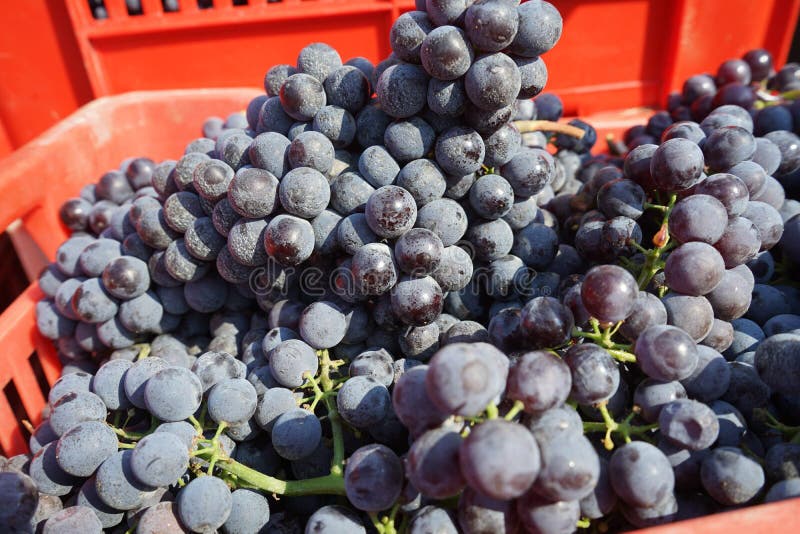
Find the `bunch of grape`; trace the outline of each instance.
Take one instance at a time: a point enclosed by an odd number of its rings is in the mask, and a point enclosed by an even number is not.
[[[4,459],[0,475],[0,525],[21,531],[68,532],[375,532],[571,532],[595,524],[603,530],[648,526],[798,495],[800,416],[800,292],[784,284],[799,261],[800,221],[779,180],[800,171],[800,139],[782,129],[755,138],[747,110],[721,102],[701,125],[675,124],[660,144],[639,142],[624,158],[590,155],[596,130],[578,119],[567,128],[531,120],[555,121],[563,112],[557,96],[541,93],[547,74],[540,56],[554,46],[561,33],[561,16],[547,1],[428,0],[397,19],[389,35],[394,53],[375,67],[362,57],[343,63],[336,50],[317,42],[301,50],[296,65],[276,65],[264,76],[266,94],[253,99],[245,113],[209,119],[178,161],[128,160],[63,205],[60,218],[73,232],[38,282],[46,297],[36,306],[39,331],[57,344],[65,375],[51,388],[46,414],[30,439],[31,454]]]

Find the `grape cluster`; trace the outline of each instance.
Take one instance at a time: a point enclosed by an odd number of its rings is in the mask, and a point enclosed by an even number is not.
[[[61,206],[61,219],[73,233],[38,281],[45,298],[36,306],[39,331],[55,342],[65,371],[49,392],[46,414],[30,439],[31,454],[3,460],[0,478],[0,524],[22,531],[248,532],[547,532],[644,527],[799,494],[800,293],[791,283],[798,252],[800,222],[790,186],[800,168],[800,140],[788,128],[760,132],[729,86],[697,124],[658,113],[639,134],[632,128],[621,156],[591,156],[597,132],[585,121],[557,124],[564,110],[555,94],[541,94],[547,75],[541,56],[557,43],[562,17],[547,1],[427,0],[395,21],[390,36],[393,54],[377,66],[360,57],[343,63],[335,49],[318,42],[302,49],[295,65],[275,65],[264,76],[264,91],[241,113],[209,118],[178,160],[129,159]],[[704,85],[689,81],[679,104],[689,109]],[[764,110],[794,106],[754,99]],[[757,51],[743,62],[760,65]]]

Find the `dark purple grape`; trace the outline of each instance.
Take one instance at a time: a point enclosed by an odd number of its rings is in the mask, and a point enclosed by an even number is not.
[[[524,353],[509,371],[507,389],[509,398],[523,402],[526,412],[535,414],[544,412],[557,407],[565,402],[569,394],[571,386],[570,368],[557,356],[547,351],[540,351]]]
[[[586,310],[595,318],[604,322],[614,323],[626,319],[632,312],[638,296],[638,288],[632,275],[622,268],[614,265],[602,265],[593,268],[588,271],[581,285],[581,297]]]
[[[696,367],[699,357],[695,343],[686,332],[674,326],[662,325],[654,325],[643,331],[638,337],[633,351],[643,372],[652,378],[664,381],[679,380],[689,377]]]

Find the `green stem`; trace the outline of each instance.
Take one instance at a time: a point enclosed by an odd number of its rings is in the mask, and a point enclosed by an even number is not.
[[[494,419],[498,418],[499,414],[498,410],[497,405],[492,402],[487,406],[486,411],[487,415],[487,419]]]
[[[613,349],[607,349],[610,355],[620,362],[627,363],[634,363],[637,361],[635,355],[626,351]]]
[[[195,429],[198,434],[202,434],[203,432],[203,426],[193,415],[188,418],[189,422],[193,425]]]
[[[330,421],[333,443],[333,457],[331,467],[331,476],[342,476],[344,472],[344,441],[341,418],[338,411],[335,394],[323,395],[322,399],[326,407]],[[331,364],[330,356],[328,350],[323,350],[318,352],[321,370],[319,382],[323,393],[328,393],[333,391],[336,385],[330,376]]]
[[[588,528],[591,526],[591,522],[588,518],[584,518],[579,520],[576,524],[577,528]]]
[[[640,290],[644,290],[653,278],[663,266],[661,261],[661,257],[666,250],[670,240],[668,229],[668,224],[669,216],[677,200],[677,194],[672,194],[667,205],[663,207],[663,217],[660,232],[665,232],[665,237],[663,243],[651,250],[644,250],[645,260],[645,264],[641,272],[637,281]]]
[[[524,404],[522,401],[516,400],[513,405],[511,409],[508,411],[504,417],[505,420],[510,421],[514,419],[524,408]]]
[[[286,481],[271,477],[230,459],[225,459],[218,462],[217,468],[233,475],[242,482],[267,493],[289,496],[299,496],[316,494],[345,495],[344,480],[342,476],[332,474],[327,476],[295,481]]]

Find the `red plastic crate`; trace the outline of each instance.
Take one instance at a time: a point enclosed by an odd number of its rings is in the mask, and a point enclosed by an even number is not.
[[[221,89],[139,92],[100,99],[84,107],[0,163],[0,230],[19,218],[39,246],[53,259],[56,247],[69,235],[58,221],[57,208],[62,201],[77,194],[81,186],[96,180],[106,169],[115,168],[126,157],[144,155],[154,159],[177,158],[183,153],[186,142],[197,136],[202,122],[209,115],[224,115],[244,107],[259,89]],[[36,329],[35,304],[43,296],[35,282],[0,317],[0,453],[11,455],[27,451],[27,431],[23,421],[38,424],[50,385],[59,377],[60,365],[51,341],[42,337]],[[734,533],[783,534],[800,530],[800,498],[638,532],[642,534],[730,534]],[[601,140],[609,133],[618,135],[626,128],[647,118],[647,110],[631,110],[623,112],[598,114],[589,118],[598,130]]]
[[[389,55],[388,30],[397,14],[414,8],[414,0],[284,0],[278,3],[250,0],[247,5],[233,6],[233,0],[213,0],[214,8],[199,10],[196,0],[179,0],[181,12],[165,13],[160,0],[142,0],[143,15],[128,16],[124,0],[105,0],[109,19],[93,20],[87,0],[26,0],[3,12],[0,42],[0,155],[16,148],[93,98],[137,90],[255,86],[273,63],[293,63],[302,47],[312,41],[326,41],[340,50],[344,58],[362,55],[376,62]],[[551,75],[547,90],[564,96],[567,114],[582,115],[630,107],[657,105],[688,76],[758,46],[770,49],[779,64],[785,62],[797,19],[800,0],[550,0],[560,9],[565,22],[562,40],[544,57]]]

